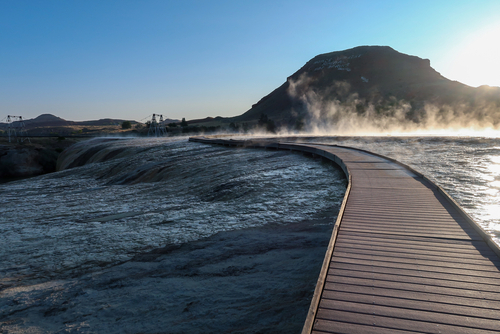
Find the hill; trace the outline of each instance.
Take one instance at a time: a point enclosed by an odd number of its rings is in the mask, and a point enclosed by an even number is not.
[[[347,121],[357,126],[368,123],[377,128],[398,125],[418,127],[449,125],[450,120],[458,126],[476,125],[497,127],[500,122],[500,88],[485,86],[474,88],[446,78],[432,68],[429,60],[400,53],[387,46],[361,46],[356,48],[319,55],[310,60],[299,70],[287,78],[286,82],[252,106],[247,112],[230,120],[236,122],[256,122],[263,113],[283,127],[291,128],[299,126],[345,125]]]
[[[34,119],[23,119],[24,128],[30,136],[46,136],[50,135],[54,136],[89,135],[100,135],[108,133],[115,133],[125,131],[121,128],[121,124],[127,120],[119,119],[110,119],[108,118],[96,120],[82,121],[70,121],[51,114],[41,114]],[[21,122],[15,121],[10,124],[18,131],[21,127]],[[8,123],[0,123],[0,131],[6,132],[8,128]],[[129,121],[134,129],[139,122],[134,121]]]
[[[33,119],[29,119],[24,121],[26,127],[29,128],[37,127],[50,126],[69,126],[74,124],[74,122],[65,120],[59,117],[55,116],[51,114],[42,114],[37,117]]]
[[[42,127],[53,127],[76,126],[101,126],[118,125],[122,124],[126,120],[120,119],[112,119],[108,118],[96,120],[82,121],[69,121],[54,115],[50,114],[42,114],[32,119],[25,119],[24,124],[27,129]],[[133,124],[137,124],[137,121],[129,121]],[[0,123],[4,128],[7,124],[5,123]],[[13,122],[13,124],[17,124],[19,122]]]

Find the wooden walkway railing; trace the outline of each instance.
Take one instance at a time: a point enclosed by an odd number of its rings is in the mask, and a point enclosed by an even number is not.
[[[305,325],[302,333],[500,333],[500,249],[491,239],[444,191],[418,172],[391,159],[357,149],[325,145],[210,139],[197,137],[189,140],[212,144],[269,148],[299,151],[328,158],[341,166],[349,179],[349,185],[333,231]]]

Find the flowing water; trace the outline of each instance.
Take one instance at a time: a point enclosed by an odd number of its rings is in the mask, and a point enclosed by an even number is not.
[[[341,171],[330,164],[291,152],[227,148],[187,142],[186,138],[144,139],[121,139],[105,138],[79,143],[63,153],[59,164],[60,172],[0,185],[0,331],[11,333],[100,332],[121,333],[211,333],[299,332],[303,323],[335,218],[345,190],[346,182]],[[441,185],[498,243],[500,239],[500,209],[498,204],[500,185],[500,139],[489,138],[411,137],[318,137],[297,140],[359,147],[394,158],[419,170]]]
[[[61,155],[59,164],[60,172],[1,185],[0,218],[0,331],[19,332],[147,332],[184,333],[231,332],[252,333],[260,331],[289,332],[299,331],[305,318],[334,221],[346,187],[346,181],[337,166],[288,152],[214,147],[181,139],[115,139],[107,138],[78,143]]]

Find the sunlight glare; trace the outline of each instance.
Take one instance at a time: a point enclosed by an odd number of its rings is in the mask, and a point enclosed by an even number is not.
[[[442,72],[451,79],[458,81],[471,86],[476,87],[483,85],[500,86],[500,63],[498,56],[500,53],[500,43],[498,43],[500,32],[500,24],[490,25],[468,35],[458,46],[451,51],[447,70]]]
[[[490,186],[494,188],[499,188],[500,190],[500,181],[495,181],[490,183]],[[495,189],[488,189],[491,190],[490,194],[495,194],[499,191]]]
[[[491,162],[488,167],[489,173],[493,174],[492,179],[495,179],[496,176],[500,175],[500,156],[491,156],[490,158]],[[496,190],[498,193],[498,189],[500,189],[500,181],[492,181],[494,182],[490,182],[490,190]]]
[[[497,220],[500,215],[500,205],[496,204],[489,204],[491,205],[486,205],[484,209],[485,209],[485,213],[488,218],[491,219]]]
[[[379,135],[402,136],[426,136],[449,137],[471,137],[494,138],[500,138],[500,130],[488,128],[483,129],[461,128],[454,128],[452,129],[426,129],[411,131],[407,131],[403,132],[393,131],[385,133],[379,133],[367,134],[370,135]]]

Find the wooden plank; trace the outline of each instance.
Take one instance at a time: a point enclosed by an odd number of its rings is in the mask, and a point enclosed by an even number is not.
[[[455,229],[458,231],[476,231],[463,221],[462,222],[455,220],[450,217],[432,217],[424,216],[419,219],[412,215],[401,217],[389,216],[382,214],[379,216],[371,216],[351,212],[345,217],[345,221],[353,223],[376,226],[377,225],[404,226],[404,227],[425,226],[434,229],[450,228]]]
[[[394,231],[403,230],[405,231],[410,230],[430,232],[428,231],[437,232],[464,233],[477,235],[476,230],[468,228],[466,230],[457,224],[453,225],[452,222],[448,221],[442,224],[440,221],[435,221],[437,226],[431,229],[429,224],[419,224],[418,222],[414,222],[410,220],[391,220],[387,219],[381,220],[375,219],[367,220],[351,216],[343,221],[346,224],[343,226],[349,225],[349,227],[357,227],[362,231],[365,229],[386,229]]]
[[[404,189],[394,188],[392,192],[388,191],[386,186],[382,187],[364,188],[353,189],[353,193],[370,194],[375,194],[379,192],[385,195],[400,195],[404,197],[404,198],[408,198],[414,196],[419,196],[425,194],[436,193],[436,190],[430,188],[421,183],[419,187],[415,188],[411,193],[408,192]],[[415,181],[421,181],[420,179]],[[421,198],[424,199],[426,198]]]
[[[330,326],[335,328],[335,332],[329,331],[315,330],[312,332],[313,334],[332,333],[352,333],[375,334],[394,334],[417,333],[412,331],[403,331],[399,329],[396,330],[387,328],[379,327],[371,325],[363,325],[343,322],[337,321],[338,322],[329,321]]]
[[[431,218],[434,217],[438,218],[445,217],[450,217],[454,219],[458,219],[465,221],[464,219],[457,214],[451,213],[438,203],[429,204],[427,203],[421,203],[398,201],[389,199],[390,203],[385,203],[376,204],[372,201],[368,199],[362,199],[359,205],[349,201],[348,213],[356,213],[360,215],[366,215],[377,218],[378,214],[392,217],[396,217],[397,214],[400,214],[400,218],[404,218],[407,214],[415,216],[421,214],[423,218],[427,217]]]
[[[389,262],[401,264],[421,265],[428,266],[432,266],[446,268],[466,269],[478,271],[483,271],[497,273],[499,269],[492,265],[471,264],[465,263],[459,263],[451,261],[442,261],[414,258],[400,257],[394,256],[392,257],[388,256],[384,256],[369,254],[358,254],[354,253],[342,252],[334,250],[334,258],[341,258],[358,259],[368,261],[376,261]]]
[[[415,195],[412,197],[408,195],[408,189],[392,189],[385,187],[382,188],[358,188],[353,190],[353,196],[348,199],[349,203],[353,203],[363,204],[364,201],[369,200],[374,204],[378,204],[383,205],[383,204],[390,205],[406,202],[410,204],[414,203],[413,206],[415,207],[419,206],[422,209],[421,205],[430,204],[436,204],[437,199],[430,196],[435,196],[434,192],[427,188],[414,188],[410,191]],[[390,203],[385,201],[390,200]]]
[[[480,271],[472,269],[464,268],[455,268],[436,266],[432,264],[421,264],[398,262],[392,261],[370,260],[353,258],[345,257],[335,257],[333,262],[364,265],[371,266],[375,266],[391,268],[410,269],[414,269],[431,272],[455,274],[458,275],[465,275],[477,277],[481,277],[498,278],[499,273],[495,271]]]
[[[402,308],[373,304],[358,303],[348,301],[323,299],[320,305],[320,312],[318,312],[319,319],[326,313],[325,309],[331,310],[348,311],[354,312],[359,316],[362,314],[386,317],[396,320],[411,321],[419,321],[418,327],[406,327],[401,329],[412,330],[418,329],[426,331],[431,328],[436,329],[436,323],[443,326],[447,325],[452,327],[449,328],[460,327],[467,329],[477,329],[495,331],[499,331],[498,321],[485,318],[467,317],[453,314]]]
[[[486,252],[498,258],[494,252],[481,240],[480,241],[468,240],[460,240],[436,238],[428,238],[416,236],[387,235],[375,234],[371,234],[361,231],[343,231],[343,237],[347,240],[355,240],[357,239],[366,241],[369,240],[379,241],[386,240],[388,244],[393,243],[399,243],[403,242],[412,245],[416,244],[450,248],[458,248],[467,250],[471,247],[482,253]]]
[[[397,282],[415,284],[437,287],[446,287],[465,290],[489,292],[494,296],[500,300],[500,288],[498,285],[475,283],[453,280],[449,280],[434,278],[387,273],[382,273],[374,271],[365,271],[347,270],[338,268],[334,269],[330,267],[329,276],[339,276],[356,278],[367,279],[381,280],[393,282]]]
[[[450,217],[430,217],[424,216],[419,219],[412,215],[410,215],[403,217],[388,216],[382,214],[378,216],[371,216],[350,212],[345,218],[345,220],[354,223],[369,225],[378,225],[405,226],[409,227],[416,226],[426,226],[434,228],[432,229],[451,228],[461,230],[476,231],[464,222],[458,222]]]
[[[391,317],[374,315],[345,311],[319,309],[318,316],[314,329],[316,330],[333,333],[337,333],[336,326],[336,322],[350,323],[405,331],[412,331],[420,333],[443,333],[466,334],[487,334],[499,333],[494,331],[479,329],[475,329],[459,326],[446,325],[438,323],[425,322],[416,320],[395,318]],[[348,333],[356,333],[351,331]]]
[[[412,177],[416,178],[418,176],[411,172],[399,169],[384,168],[370,169],[365,167],[361,168],[350,168],[353,177],[360,178],[365,178],[371,176],[375,176],[381,178],[403,178]]]
[[[463,290],[463,289],[429,285],[381,280],[366,278],[349,277],[329,274],[327,277],[327,282],[346,283],[363,286],[386,288],[419,292],[433,293],[437,294],[453,296],[459,296],[471,298],[482,299],[496,302],[500,301],[500,293],[496,293],[474,290]]]
[[[344,228],[357,229],[364,231],[375,230],[393,232],[410,232],[414,234],[422,233],[429,234],[429,230],[435,233],[467,235],[470,237],[478,238],[479,236],[475,230],[471,229],[464,229],[457,225],[449,225],[439,224],[439,227],[433,228],[427,224],[415,223],[411,221],[407,222],[403,221],[378,221],[376,220],[367,222],[360,219],[348,218],[344,221]]]
[[[390,242],[387,238],[365,237],[357,235],[352,237],[345,235],[339,243],[341,245],[349,245],[353,247],[360,245],[380,247],[384,247],[388,249],[395,249],[395,251],[402,248],[407,248],[410,252],[433,251],[447,253],[454,255],[466,257],[480,257],[492,260],[498,260],[494,252],[488,249],[485,249],[486,245],[483,244],[476,248],[472,245],[446,243],[432,242],[433,238],[428,241],[420,241],[401,239],[391,239]]]
[[[399,220],[393,219],[381,219],[383,220],[376,219],[366,220],[356,216],[352,215],[345,218],[343,222],[351,227],[355,226],[361,229],[368,228],[387,229],[396,231],[399,230],[414,230],[416,231],[421,230],[428,231],[434,222],[437,226],[431,229],[434,231],[464,232],[477,234],[473,228],[464,228],[450,220],[435,220],[430,222],[426,221],[425,223],[410,219],[403,219]]]
[[[445,229],[437,230],[427,229],[424,227],[403,227],[393,228],[382,226],[372,225],[374,226],[355,224],[357,223],[347,222],[343,227],[344,230],[362,230],[368,233],[387,234],[395,234],[403,236],[420,236],[424,237],[457,239],[470,240],[480,240],[480,236],[475,233],[476,232],[450,229],[446,230]]]
[[[378,205],[373,199],[359,198],[362,200],[357,203],[355,201],[349,202],[349,212],[357,212],[367,214],[373,213],[376,209],[377,213],[393,216],[399,213],[394,211],[396,209],[401,210],[406,214],[419,214],[431,216],[436,215],[450,217],[457,219],[463,219],[458,213],[454,213],[449,211],[438,203],[434,202],[424,203],[408,202],[403,199],[390,199],[391,203],[385,203],[382,200]]]
[[[477,256],[473,256],[469,254],[467,256],[451,254],[452,253],[445,253],[433,251],[415,251],[413,252],[407,249],[402,249],[402,251],[398,251],[394,249],[390,249],[383,247],[350,247],[339,244],[335,247],[337,251],[348,253],[363,254],[367,254],[399,258],[422,259],[434,260],[446,262],[456,262],[489,266],[493,264],[500,267],[500,259],[490,259]]]
[[[433,250],[433,249],[445,252],[460,252],[464,253],[475,252],[484,256],[488,254],[497,256],[482,242],[475,242],[476,244],[472,241],[452,242],[456,240],[449,240],[445,239],[397,236],[392,236],[392,238],[380,237],[380,235],[373,235],[361,232],[354,232],[354,234],[345,232],[343,236],[342,242],[353,244],[359,244],[382,245],[386,247],[393,247],[397,248],[401,247],[405,247],[413,249],[424,249]]]
[[[411,229],[424,228],[428,230],[433,230],[437,231],[442,230],[446,230],[460,232],[468,232],[477,235],[477,232],[473,229],[469,227],[460,225],[450,219],[439,219],[420,221],[410,217],[400,219],[394,218],[383,218],[364,219],[359,216],[350,214],[344,221],[346,224],[357,225],[361,228],[361,232],[364,227],[369,227],[380,228],[384,227],[393,228],[400,228]]]
[[[416,176],[416,174],[390,162],[384,161],[376,162],[372,161],[366,162],[361,161],[357,161],[357,162],[350,164],[349,168],[353,171],[360,170],[368,170],[373,172],[383,170],[398,171],[407,172],[403,175],[408,176]]]
[[[395,189],[393,188],[409,189],[422,188],[422,184],[417,180],[412,178],[413,181],[411,183],[409,180],[396,178],[395,179],[387,178],[382,179],[362,178],[358,178],[353,184],[353,189],[371,188],[376,187],[383,189]]]
[[[394,268],[379,266],[370,266],[338,262],[331,262],[330,270],[336,274],[335,270],[345,270],[354,272],[375,273],[398,275],[403,279],[406,277],[410,277],[427,278],[445,281],[449,281],[449,284],[453,284],[453,282],[463,282],[481,284],[485,286],[490,288],[485,290],[493,289],[498,293],[500,284],[500,276],[495,278],[489,277],[481,277],[465,275],[461,275],[428,271],[424,271],[419,269],[408,269]]]
[[[351,203],[347,215],[355,214],[358,216],[364,216],[367,218],[376,218],[380,219],[387,218],[398,218],[402,219],[409,218],[416,218],[420,220],[429,220],[447,218],[454,220],[460,220],[464,222],[466,221],[459,216],[451,214],[441,208],[433,210],[427,207],[423,213],[421,207],[415,207],[407,206],[401,207],[403,212],[395,212],[395,209],[400,209],[400,206],[390,205],[386,204],[386,205],[378,207],[364,201],[362,205],[356,205]],[[400,214],[404,212],[404,216]]]
[[[393,235],[406,236],[415,236],[437,238],[444,238],[462,240],[482,240],[479,236],[472,237],[465,233],[452,233],[454,234],[448,233],[446,234],[430,231],[418,233],[408,233],[393,231],[381,231],[374,228],[364,229],[364,232],[369,233],[373,233]],[[348,227],[350,226],[340,227],[344,231],[355,231],[359,229],[353,228]]]
[[[485,316],[489,314],[498,318],[498,316],[500,309],[500,302],[493,300],[488,300],[458,296],[430,293],[419,291],[401,290],[397,289],[358,285],[335,282],[328,282],[325,285],[325,297],[328,291],[337,292],[345,292],[367,296],[393,297],[397,299],[416,301],[421,301],[439,303],[446,305],[451,309],[454,305],[463,306],[480,310],[486,312]],[[487,313],[491,311],[493,313]]]
[[[373,198],[365,194],[360,194],[356,200],[349,201],[349,205],[352,205],[356,206],[356,209],[371,208],[378,208],[382,210],[385,208],[392,207],[404,210],[404,209],[413,210],[419,210],[423,213],[427,212],[427,210],[434,211],[446,209],[439,203],[434,200],[428,199],[422,199],[414,198],[413,200],[394,196],[385,196],[381,195],[377,198]]]
[[[423,194],[417,194],[413,199],[402,196],[398,196],[397,197],[398,193],[383,193],[387,190],[391,190],[390,188],[386,188],[380,189],[380,193],[364,192],[364,190],[374,190],[371,188],[359,188],[355,191],[358,193],[354,199],[350,198],[349,203],[356,204],[354,203],[367,204],[365,203],[368,199],[371,204],[390,205],[395,205],[403,203],[407,204],[414,207],[417,207],[424,211],[422,207],[424,205],[439,205],[437,199],[430,197],[434,194],[431,192],[424,192],[419,189],[412,189],[412,192],[418,190]],[[426,198],[422,196],[429,196]]]
[[[369,198],[364,198],[360,196],[358,202],[355,201],[349,202],[349,209],[354,211],[361,210],[365,211],[380,210],[382,213],[386,211],[391,211],[394,213],[399,213],[396,210],[408,211],[409,213],[414,212],[426,213],[449,214],[449,211],[438,203],[428,201],[410,202],[405,199],[387,198],[380,198],[376,200]],[[458,214],[454,216],[463,219]]]
[[[375,217],[374,211],[381,214],[385,214],[390,216],[394,216],[400,212],[397,211],[401,210],[406,214],[420,214],[430,216],[439,215],[437,216],[454,217],[452,218],[463,220],[462,217],[455,213],[451,213],[441,206],[433,202],[433,206],[427,203],[416,203],[414,202],[410,203],[399,200],[390,200],[392,203],[384,203],[383,201],[378,204],[371,200],[363,199],[358,204],[354,202],[349,202],[349,212],[358,212],[361,214],[373,214]]]
[[[359,204],[350,202],[348,210],[349,212],[358,212],[361,214],[365,214],[370,213],[376,216],[374,213],[386,214],[390,216],[400,213],[416,214],[420,213],[429,216],[441,216],[450,217],[464,221],[460,216],[451,214],[441,207],[432,208],[430,204],[411,203],[411,204],[404,202],[397,202],[394,200],[388,199],[388,201],[392,201],[392,203],[385,203],[376,204],[369,200],[365,199]],[[425,210],[421,208],[425,206]]]
[[[423,254],[441,256],[446,257],[463,259],[464,258],[483,260],[492,263],[496,263],[497,258],[490,259],[474,249],[469,249],[461,253],[457,253],[453,248],[444,249],[441,247],[421,247],[413,245],[410,249],[407,244],[401,243],[395,243],[389,244],[386,242],[377,242],[379,243],[371,242],[370,243],[362,242],[349,241],[344,239],[336,243],[337,249],[341,247],[352,249],[369,249],[400,253],[415,254]]]

